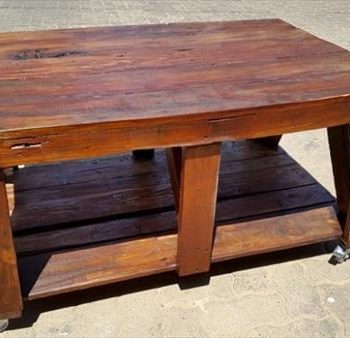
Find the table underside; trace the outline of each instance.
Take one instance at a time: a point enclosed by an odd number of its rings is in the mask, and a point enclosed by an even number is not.
[[[41,166],[28,166],[17,171],[7,171],[7,188],[15,243],[19,261],[22,291],[26,298],[33,299],[177,269],[177,221],[164,152],[158,150],[153,161],[134,161],[129,154],[112,157]],[[339,238],[341,231],[333,209],[334,199],[328,192],[281,148],[273,149],[260,143],[250,142],[229,142],[223,144],[219,183],[215,237],[212,262],[294,247]]]

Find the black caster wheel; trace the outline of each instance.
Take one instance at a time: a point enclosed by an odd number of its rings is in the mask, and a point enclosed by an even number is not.
[[[330,240],[332,241],[327,241],[323,243],[323,246],[326,253],[333,253],[333,252],[339,243],[339,241],[337,240]]]

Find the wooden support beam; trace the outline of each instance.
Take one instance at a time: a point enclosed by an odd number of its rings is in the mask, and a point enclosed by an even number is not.
[[[145,149],[141,150],[135,150],[132,152],[135,160],[149,160],[153,159],[154,155],[154,149]]]
[[[178,250],[177,254],[178,272],[180,276],[184,276],[197,273],[205,272],[209,271],[212,252],[215,214],[216,206],[221,143],[183,148],[182,153],[182,165],[180,187],[178,222],[179,227],[178,232]]]
[[[267,146],[272,148],[276,148],[278,145],[282,137],[282,135],[274,135],[276,136],[271,136],[254,139],[254,141],[261,143]]]
[[[5,176],[2,170],[0,168],[0,319],[6,319],[20,317],[23,307],[18,272],[16,255],[12,235],[12,231],[10,222],[8,205],[5,182]]]
[[[343,229],[343,234],[342,238],[347,247],[350,247],[350,217],[349,213],[350,199],[350,126],[347,124],[345,125],[328,128],[328,136],[333,170],[335,187],[336,189],[338,208],[339,209],[338,216],[340,222]]]
[[[182,155],[182,148],[180,147],[175,147],[171,148],[166,148],[166,153],[168,168],[171,184],[172,189],[174,196],[174,201],[176,209],[178,212],[179,205],[179,201],[180,183],[181,177]]]

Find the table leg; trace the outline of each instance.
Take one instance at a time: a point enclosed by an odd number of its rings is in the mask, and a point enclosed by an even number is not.
[[[182,155],[182,148],[180,147],[172,147],[174,148],[170,148],[166,149],[166,154],[168,166],[168,169],[170,177],[171,185],[174,197],[175,207],[178,212],[179,204],[180,183],[181,177]]]
[[[154,158],[154,149],[145,149],[143,150],[135,150],[132,152],[135,160],[150,160]]]
[[[196,273],[207,272],[210,266],[213,242],[218,180],[220,159],[220,144],[217,144],[189,147],[182,148],[181,173],[179,200],[178,222],[179,226],[178,233],[178,249],[177,258],[179,275],[184,276]]]
[[[328,128],[328,137],[333,170],[337,198],[337,202],[339,210],[338,214],[339,220],[343,228],[343,240],[348,249],[350,246],[350,215],[349,211],[350,201],[350,125],[345,125]]]
[[[20,317],[23,308],[21,292],[17,266],[17,262],[12,235],[6,191],[5,182],[5,176],[2,170],[0,168],[0,319],[4,319]]]
[[[253,140],[260,143],[261,143],[267,146],[272,148],[276,148],[278,145],[281,139],[282,135],[275,135],[277,136],[272,136],[264,137],[256,139]]]

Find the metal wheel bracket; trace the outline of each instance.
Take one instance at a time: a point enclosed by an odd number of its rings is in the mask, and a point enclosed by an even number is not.
[[[0,322],[0,333],[5,331],[7,328],[9,324],[9,320],[7,319],[1,319]]]
[[[350,258],[350,248],[345,248],[343,245],[339,244],[341,245],[337,245],[332,254],[331,261],[335,263],[335,264],[339,264],[344,262],[348,259]]]

